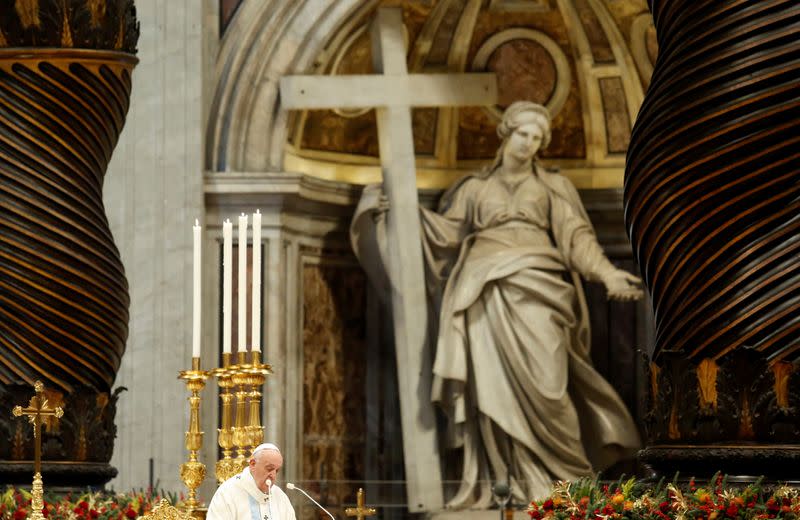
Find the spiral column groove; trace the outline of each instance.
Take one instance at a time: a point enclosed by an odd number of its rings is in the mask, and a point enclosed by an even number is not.
[[[49,387],[68,393],[78,386],[109,393],[118,370],[128,334],[128,287],[120,257],[110,232],[102,200],[103,177],[124,123],[131,91],[131,71],[137,58],[121,52],[65,49],[0,49],[0,355],[0,383],[7,385],[41,379]]]
[[[625,219],[634,250],[653,301],[657,331],[654,354],[657,360],[663,352],[680,352],[692,359],[710,358],[716,360],[737,349],[752,346],[772,362],[797,359],[800,351],[800,112],[800,3],[784,0],[729,0],[725,1],[651,0],[650,4],[658,34],[659,54],[652,81],[634,130],[628,154],[625,183]]]

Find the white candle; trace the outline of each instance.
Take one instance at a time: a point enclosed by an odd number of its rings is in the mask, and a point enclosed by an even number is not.
[[[239,217],[238,238],[238,339],[237,348],[240,353],[246,351],[246,320],[247,316],[246,301],[246,283],[247,273],[246,269],[247,249],[247,235],[248,219],[247,215],[243,214]]]
[[[232,295],[232,223],[227,219],[223,224],[223,353],[231,353],[231,335],[232,331],[231,327]]]
[[[251,310],[252,322],[251,339],[253,352],[261,352],[260,338],[261,328],[261,273],[262,269],[261,252],[261,215],[259,210],[252,215],[253,241],[252,284],[252,299]]]
[[[199,358],[201,353],[200,346],[201,316],[201,228],[197,219],[193,228],[193,322],[192,345],[192,354],[193,358]]]

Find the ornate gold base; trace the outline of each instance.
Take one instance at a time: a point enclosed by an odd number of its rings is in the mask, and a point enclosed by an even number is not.
[[[205,520],[208,510],[206,507],[198,507],[196,508],[184,507],[179,508],[184,512],[191,517],[196,519]]]
[[[219,484],[220,484],[242,471],[240,464],[237,459],[229,458],[225,458],[217,461],[215,468],[215,475]]]
[[[41,473],[37,472],[34,476],[32,487],[32,492],[31,513],[28,517],[29,520],[45,520],[42,511],[44,507],[43,494],[43,484],[41,476]]]
[[[201,449],[203,433],[200,429],[200,392],[205,385],[205,381],[209,376],[209,372],[200,370],[200,358],[192,358],[192,370],[181,371],[179,378],[185,381],[187,386],[191,393],[189,398],[190,408],[190,418],[189,429],[185,434],[185,444],[189,454],[189,460],[180,466],[180,477],[190,491],[185,504],[188,509],[196,509],[201,505],[196,498],[196,490],[202,483],[205,478],[206,472],[205,465],[198,461],[197,453]]]

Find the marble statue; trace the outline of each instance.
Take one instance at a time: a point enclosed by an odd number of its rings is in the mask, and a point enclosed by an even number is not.
[[[640,443],[637,429],[619,396],[591,365],[587,308],[580,278],[604,283],[610,299],[624,301],[642,298],[639,278],[612,265],[603,253],[575,187],[564,176],[545,170],[537,160],[537,152],[550,141],[550,117],[545,107],[529,102],[514,102],[505,112],[497,131],[503,142],[491,167],[460,180],[443,195],[437,212],[420,209],[430,305],[436,324],[435,358],[433,368],[432,398],[445,411],[450,423],[445,436],[449,446],[464,448],[461,486],[447,505],[454,508],[485,508],[492,504],[491,482],[509,479],[514,499],[522,503],[549,493],[553,481],[587,476],[635,452]],[[378,185],[365,188],[351,227],[351,240],[363,266],[379,289],[387,290],[385,218],[391,211]]]

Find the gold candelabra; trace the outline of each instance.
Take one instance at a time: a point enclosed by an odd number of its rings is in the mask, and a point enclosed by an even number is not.
[[[238,352],[236,356],[237,364],[232,364],[232,353],[224,353],[222,367],[207,371],[201,371],[198,357],[192,359],[192,370],[181,371],[179,378],[184,380],[192,394],[190,398],[190,427],[186,434],[186,446],[190,453],[188,461],[181,466],[181,478],[190,490],[186,508],[190,512],[199,508],[196,496],[196,490],[205,478],[206,467],[197,460],[197,452],[201,449],[203,436],[199,424],[200,393],[208,377],[213,375],[217,380],[220,391],[219,397],[222,405],[220,427],[218,431],[218,444],[222,451],[222,458],[217,461],[215,467],[215,477],[219,484],[239,473],[247,466],[249,456],[254,448],[263,441],[263,427],[261,423],[261,388],[267,376],[272,373],[271,366],[260,361],[260,352],[250,352],[249,363],[247,352]]]
[[[261,388],[267,375],[272,373],[270,365],[259,362],[260,353],[251,351],[249,363],[246,352],[237,352],[237,364],[231,364],[232,354],[228,353],[223,354],[223,366],[211,372],[216,376],[220,390],[220,398],[222,405],[222,422],[218,437],[218,443],[222,451],[222,458],[216,464],[215,475],[219,484],[243,470],[248,463],[248,457],[252,451],[263,439],[263,428],[261,424]],[[236,455],[234,458],[234,448],[236,448]]]
[[[233,429],[233,403],[234,395],[231,390],[235,386],[232,380],[233,371],[231,367],[231,353],[223,353],[223,366],[212,371],[217,380],[220,391],[220,398],[222,405],[222,417],[221,426],[218,430],[218,444],[222,450],[223,458],[217,461],[215,469],[215,476],[219,484],[236,474],[236,465],[232,455],[234,446]]]
[[[190,514],[201,506],[196,497],[196,490],[202,483],[205,478],[206,472],[205,465],[198,461],[197,453],[202,447],[203,433],[200,429],[200,392],[204,387],[210,373],[200,369],[200,358],[192,358],[192,369],[180,372],[179,378],[185,381],[187,387],[191,394],[189,398],[190,412],[189,430],[185,432],[185,444],[189,454],[189,460],[180,466],[180,477],[189,490],[189,495],[183,506]]]
[[[232,367],[232,381],[234,386],[238,387],[236,394],[236,415],[233,430],[233,435],[234,443],[237,449],[237,455],[235,459],[235,465],[237,469],[237,473],[243,470],[248,461],[247,457],[250,446],[248,431],[248,413],[247,400],[250,393],[247,388],[248,381],[246,375],[246,371],[249,367],[246,361],[246,352],[242,351],[237,352],[237,364]]]
[[[247,429],[251,451],[256,447],[263,442],[263,427],[260,420],[261,410],[261,398],[262,394],[260,390],[266,379],[266,376],[272,373],[271,366],[260,362],[260,352],[251,352],[251,361],[244,370],[246,377],[246,385],[251,388],[249,395],[250,400],[249,421]]]

